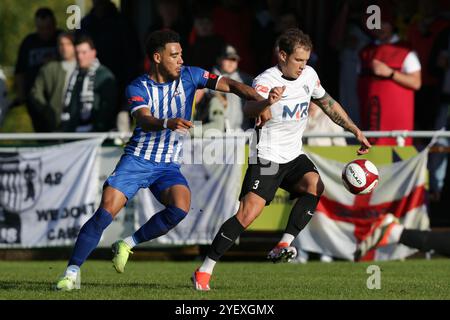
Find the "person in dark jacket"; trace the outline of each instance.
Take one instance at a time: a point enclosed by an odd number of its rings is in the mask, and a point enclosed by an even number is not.
[[[57,40],[58,34],[62,31],[57,29],[55,16],[52,10],[48,8],[39,8],[35,14],[35,22],[36,32],[27,35],[20,45],[15,71],[15,84],[17,96],[12,105],[17,105],[25,103],[35,131],[40,132],[45,131],[44,122],[39,112],[33,108],[33,104],[29,103],[30,94],[31,90],[40,68],[45,64],[58,58]]]

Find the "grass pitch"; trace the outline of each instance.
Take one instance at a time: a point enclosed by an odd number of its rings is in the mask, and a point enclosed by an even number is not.
[[[163,299],[167,300],[196,299],[250,299],[254,300],[315,299],[450,299],[450,259],[437,259],[432,261],[419,260],[367,263],[336,262],[328,264],[317,262],[312,262],[305,265],[295,264],[250,263],[221,262],[217,265],[211,282],[212,290],[208,292],[196,292],[191,286],[190,275],[200,262],[155,262],[129,261],[124,274],[117,274],[109,261],[88,261],[82,266],[81,289],[70,292],[58,292],[53,289],[58,278],[65,268],[66,262],[60,261],[15,261],[0,261],[0,299],[140,299]],[[369,290],[366,285],[368,277],[367,267],[372,264],[378,265],[381,270],[381,289]]]

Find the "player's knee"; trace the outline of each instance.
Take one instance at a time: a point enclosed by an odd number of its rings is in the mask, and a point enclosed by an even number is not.
[[[170,205],[168,206],[175,207],[182,210],[183,211],[187,214],[189,212],[190,206],[190,202],[185,202],[181,203],[176,203],[172,205]]]
[[[175,207],[180,209],[186,212],[189,212],[190,208],[191,199],[190,192],[188,188],[184,186],[177,186],[168,189],[161,194],[161,202],[167,207]]]
[[[118,209],[113,200],[109,200],[103,201],[103,199],[100,206],[111,214],[113,218],[117,215],[120,210],[121,209]]]
[[[325,189],[324,183],[323,182],[318,174],[314,174],[316,175],[309,176],[307,181],[306,192],[317,196],[320,197],[323,193]]]
[[[236,217],[240,223],[244,228],[245,229],[249,227],[252,222],[253,222],[255,218],[250,214],[243,211],[243,212],[237,214]]]
[[[244,228],[247,228],[259,215],[261,211],[258,205],[254,203],[250,202],[244,202],[243,206],[242,204],[236,216],[239,221]]]
[[[325,186],[323,182],[319,176],[317,183],[316,184],[316,190],[315,195],[319,197],[322,195],[325,189]]]
[[[170,205],[166,207],[167,213],[166,217],[165,215],[166,221],[166,226],[170,229],[174,227],[182,221],[186,216],[188,212],[182,209],[175,206],[170,206]]]
[[[109,187],[103,191],[100,207],[104,208],[107,211],[111,214],[113,218],[116,216],[126,203],[127,199],[124,194],[119,191]]]

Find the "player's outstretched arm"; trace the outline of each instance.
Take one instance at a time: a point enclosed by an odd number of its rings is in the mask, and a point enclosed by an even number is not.
[[[326,92],[323,97],[319,99],[313,99],[312,101],[319,106],[330,119],[337,124],[342,127],[346,130],[352,132],[361,144],[361,148],[358,150],[358,154],[366,154],[371,146],[370,144],[360,129],[354,124],[340,104],[336,101]]]
[[[230,92],[235,94],[242,98],[249,100],[261,101],[265,99],[262,96],[258,94],[254,88],[245,84],[234,80],[227,77],[221,77],[219,80],[215,89],[218,91],[229,93]]]
[[[271,89],[269,93],[268,98],[260,101],[247,101],[243,108],[244,115],[251,118],[256,118],[266,113],[271,117],[270,110],[268,110],[268,106],[269,107],[280,100],[285,89],[285,86],[281,87],[275,87]],[[270,119],[265,119],[268,120]]]
[[[161,131],[167,128],[173,130],[173,131],[177,130],[181,130],[183,131],[187,130],[193,126],[192,122],[181,118],[161,119],[156,118],[152,116],[148,108],[143,108],[136,110],[133,114],[137,122],[137,125],[141,127],[143,131],[147,132],[154,131]]]

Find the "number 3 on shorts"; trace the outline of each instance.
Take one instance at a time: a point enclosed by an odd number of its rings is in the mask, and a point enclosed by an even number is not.
[[[254,183],[253,188],[255,191],[258,187],[260,182],[259,180],[255,180]]]

